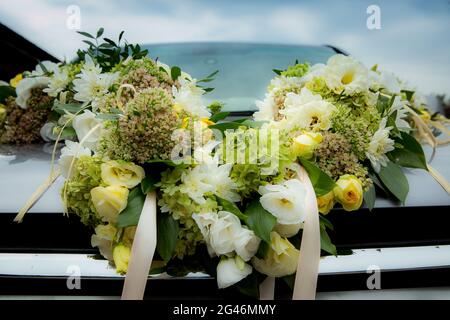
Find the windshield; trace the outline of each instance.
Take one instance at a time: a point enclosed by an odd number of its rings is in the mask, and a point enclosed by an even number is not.
[[[222,43],[183,43],[177,44],[145,45],[149,52],[150,56],[170,65],[177,65],[197,79],[205,77],[215,71],[219,70],[215,80],[208,84],[216,89],[204,97],[209,101],[218,100],[225,104],[223,111],[255,111],[255,99],[262,99],[270,81],[275,75],[272,69],[285,69],[296,61],[313,63],[325,63],[330,56],[336,53],[333,49],[323,46],[280,45],[268,44]]]

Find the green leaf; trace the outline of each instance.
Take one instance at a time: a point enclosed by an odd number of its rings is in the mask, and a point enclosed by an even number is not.
[[[82,109],[82,105],[80,104],[74,103],[64,104],[58,103],[53,106],[53,110],[59,113],[60,114],[64,114],[67,112],[74,114],[78,112]]]
[[[175,66],[171,68],[171,77],[173,81],[177,80],[180,75],[181,75],[181,69],[177,66]]]
[[[146,194],[150,192],[155,190],[156,188],[155,184],[159,182],[159,180],[154,177],[154,176],[150,174],[146,174],[145,178],[142,180],[141,185],[141,190],[143,194]]]
[[[331,230],[334,230],[334,227],[331,222],[322,215],[319,215],[320,223],[324,225],[327,228]]]
[[[321,246],[321,250],[333,255],[336,256],[337,254],[336,246],[332,243],[330,238],[326,230],[326,228],[324,224],[321,224],[320,227],[320,234]]]
[[[282,75],[280,74],[284,71],[282,70],[276,69],[272,69],[273,72],[278,75]]]
[[[61,134],[60,139],[63,140],[70,139],[76,137],[76,133],[74,128],[70,127],[65,127],[62,133]]]
[[[223,211],[227,211],[235,215],[240,219],[245,221],[247,218],[247,216],[243,214],[237,206],[233,203],[227,200],[220,197],[216,196],[217,203],[221,206]]]
[[[128,197],[127,207],[119,214],[117,221],[117,226],[121,228],[132,226],[136,226],[138,223],[145,199],[145,195],[142,192],[141,188],[138,186],[131,190]]]
[[[306,170],[314,188],[317,197],[323,196],[332,190],[335,186],[335,181],[324,172],[311,162],[303,158],[299,158],[300,163]]]
[[[379,171],[378,176],[383,183],[386,188],[399,200],[404,203],[407,195],[409,191],[409,185],[407,179],[402,170],[400,166],[390,161],[389,160],[386,166],[381,166],[380,173]]]
[[[209,79],[212,78],[219,73],[219,70],[216,70],[210,74],[205,78]]]
[[[364,202],[369,209],[371,211],[374,207],[376,198],[376,194],[374,185],[371,185],[371,186],[368,190],[364,192]]]
[[[404,132],[401,132],[401,140],[396,141],[404,147],[402,148],[397,148],[389,153],[388,154],[389,159],[399,165],[404,167],[417,168],[428,170],[425,156],[422,147],[418,141],[412,136]]]
[[[121,31],[119,35],[118,42],[120,43],[121,40],[123,36],[124,32],[125,31]]]
[[[90,34],[86,32],[80,31],[78,31],[76,32],[86,37],[93,39],[95,39],[95,37]]]
[[[247,216],[246,225],[260,238],[265,242],[270,243],[270,234],[277,222],[276,218],[262,207],[258,199],[256,199],[250,203],[245,211],[245,215]]]
[[[389,105],[390,97],[388,97],[388,96],[381,94],[378,95],[377,105],[376,106],[378,111],[382,116],[385,112],[385,111],[389,109]]]
[[[230,112],[221,112],[217,113],[212,116],[211,116],[210,120],[214,122],[217,122],[224,119],[229,116]]]
[[[164,213],[159,213],[157,219],[157,251],[163,260],[167,262],[171,259],[175,250],[178,239],[179,227],[179,223],[170,214]]]
[[[15,97],[16,95],[15,88],[14,88],[10,86],[0,86],[0,103],[4,103],[8,97],[12,96]]]
[[[100,28],[97,32],[96,38],[97,36],[97,38],[101,37],[104,32],[104,28]]]
[[[406,90],[401,90],[402,93],[405,93],[406,97],[407,100],[410,101],[411,101],[414,94],[414,91]]]

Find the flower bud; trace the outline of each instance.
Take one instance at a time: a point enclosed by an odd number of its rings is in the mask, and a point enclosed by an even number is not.
[[[317,201],[319,212],[325,215],[329,213],[332,208],[334,207],[335,201],[334,193],[335,192],[331,191],[326,194],[317,198]]]
[[[306,132],[294,138],[292,146],[292,153],[297,157],[302,157],[306,159],[312,158],[314,151],[318,144],[322,142],[323,138],[320,133]]]
[[[122,275],[127,273],[128,265],[131,253],[131,249],[123,244],[119,244],[114,247],[113,252],[113,258],[117,273],[122,274]]]

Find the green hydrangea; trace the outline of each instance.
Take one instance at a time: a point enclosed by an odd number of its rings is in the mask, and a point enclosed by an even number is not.
[[[301,77],[305,75],[309,70],[310,66],[309,63],[304,63],[302,64],[297,64],[293,66],[289,66],[287,69],[287,70],[281,72],[282,77],[283,76],[290,77]]]
[[[73,213],[80,217],[80,219],[83,224],[94,228],[97,225],[101,223],[101,219],[98,215],[92,202],[90,192],[92,188],[102,185],[101,172],[101,164],[103,163],[101,159],[97,157],[93,157],[84,155],[77,160],[72,170],[72,177],[66,180],[64,186],[61,191],[61,196],[69,213]]]
[[[337,101],[334,105],[338,108],[333,117],[332,126],[333,131],[342,135],[350,143],[352,152],[357,155],[358,159],[362,161],[366,159],[366,153],[367,147],[373,135],[378,128],[381,118],[376,108],[365,105],[360,106],[344,101]]]

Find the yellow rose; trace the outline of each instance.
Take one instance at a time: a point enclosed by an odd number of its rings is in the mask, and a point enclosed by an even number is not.
[[[314,151],[318,144],[322,142],[323,138],[321,134],[312,132],[306,132],[294,138],[292,145],[292,153],[297,157],[301,156],[307,159],[312,158]]]
[[[126,246],[125,245],[120,243],[121,244],[116,245],[113,250],[113,258],[117,273],[122,274],[122,275],[127,273],[128,265],[131,253],[131,251],[130,247]]]
[[[129,191],[126,187],[115,185],[111,185],[113,186],[101,187],[101,186],[91,189],[91,198],[94,206],[96,210],[99,215],[103,220],[108,222],[115,223],[116,220],[119,213],[126,208]]]
[[[331,191],[330,192],[324,195],[317,198],[317,200],[319,212],[325,215],[329,213],[330,210],[334,207],[335,201],[334,197],[334,193],[335,192]]]
[[[269,276],[276,277],[281,277],[292,274],[296,272],[299,254],[299,252],[286,238],[282,238],[277,232],[271,232],[271,242],[266,256],[264,259],[260,259],[255,256],[252,259],[252,263],[255,269],[260,272]]]
[[[16,88],[19,83],[23,78],[23,75],[20,73],[15,76],[15,77],[10,80],[10,85],[15,88]]]
[[[333,191],[337,201],[342,204],[343,208],[347,211],[351,211],[359,209],[362,204],[363,198],[363,193],[362,184],[360,180],[356,176],[352,175],[344,175],[339,178]]]
[[[126,187],[130,189],[134,187],[140,183],[145,176],[145,173],[143,168],[134,164],[130,162],[120,161],[107,161],[101,165],[101,176],[103,181],[108,185],[117,185]]]

